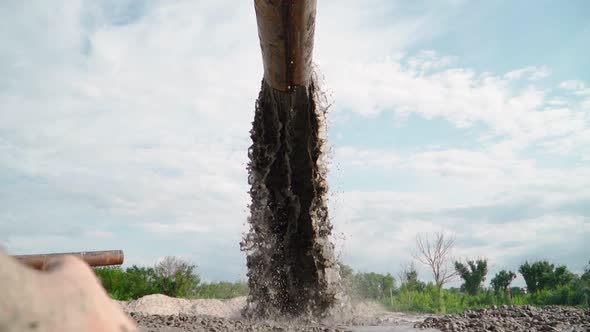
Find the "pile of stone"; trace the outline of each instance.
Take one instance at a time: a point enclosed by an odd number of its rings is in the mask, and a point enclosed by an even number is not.
[[[590,309],[584,309],[566,308],[555,306],[551,306],[539,308],[531,306],[508,306],[504,305],[499,308],[494,306],[489,309],[471,310],[465,312],[461,314],[455,314],[438,317],[430,317],[426,319],[421,323],[414,324],[418,328],[436,328],[446,332],[465,331],[494,331],[498,332],[509,331],[537,331],[541,332],[558,331],[568,331],[572,332],[585,331],[590,331]]]

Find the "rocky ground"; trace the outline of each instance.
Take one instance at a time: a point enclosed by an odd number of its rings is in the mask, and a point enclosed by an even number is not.
[[[351,323],[337,324],[323,324],[312,322],[287,322],[265,321],[253,321],[238,319],[230,319],[218,317],[179,315],[150,315],[136,314],[130,313],[141,328],[141,332],[182,332],[189,331],[194,332],[236,332],[240,331],[259,332],[378,332],[397,332],[416,331],[412,326],[410,320],[399,319],[394,320],[366,321],[360,322],[360,325],[351,325]],[[429,331],[439,331],[430,328]]]
[[[272,322],[259,322],[236,319],[230,319],[218,317],[195,316],[181,315],[170,315],[166,316],[162,315],[148,315],[131,314],[141,328],[143,332],[183,332],[187,331],[204,332],[240,331],[261,332],[296,332],[334,332],[345,331],[345,328],[332,327],[328,327],[315,324],[305,323],[301,324]]]
[[[123,308],[138,324],[143,332],[236,332],[240,331],[261,332],[342,332],[346,331],[357,332],[383,332],[438,331],[494,331],[498,332],[523,331],[541,332],[550,331],[564,331],[573,332],[590,331],[590,309],[579,309],[556,307],[539,308],[528,306],[517,307],[511,306],[493,307],[489,309],[474,310],[459,314],[440,316],[424,316],[401,313],[386,312],[376,303],[362,303],[354,305],[354,313],[347,321],[334,324],[324,324],[310,321],[288,322],[252,321],[241,319],[240,310],[245,303],[245,297],[228,300],[192,300],[171,298],[163,295],[150,295],[132,302],[119,302]]]
[[[564,308],[555,306],[539,308],[530,306],[502,306],[498,308],[495,306],[489,309],[484,309],[472,311],[467,311],[461,314],[448,315],[440,317],[429,317],[422,322],[414,325],[419,328],[435,328],[445,331],[453,332],[458,331],[494,331],[498,332],[507,331],[529,331],[533,332],[537,331],[541,332],[558,331],[590,331],[590,309],[582,309]]]
[[[329,324],[310,321],[289,322],[267,321],[253,321],[242,319],[239,311],[245,304],[245,298],[237,298],[229,300],[201,299],[192,300],[173,298],[158,294],[146,296],[137,300],[128,302],[119,301],[120,306],[138,323],[143,332],[183,332],[187,331],[204,332],[238,331],[265,332],[315,332],[360,331],[364,332],[391,331],[404,331],[413,330],[412,325],[427,317],[401,313],[392,313],[386,312],[378,305],[374,303],[358,303],[354,306],[352,315],[347,321]]]

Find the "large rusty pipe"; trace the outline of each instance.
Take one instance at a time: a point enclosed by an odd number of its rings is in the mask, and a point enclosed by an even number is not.
[[[284,92],[292,92],[296,86],[308,86],[311,79],[312,54],[314,42],[316,7],[316,0],[255,0],[255,8],[264,67],[264,79],[274,89]]]
[[[94,251],[82,252],[60,253],[43,254],[23,255],[18,255],[12,256],[24,264],[36,269],[42,270],[50,260],[57,257],[68,256],[70,255],[75,256],[81,259],[91,266],[95,267],[102,266],[119,265],[123,264],[124,258],[124,254],[122,250],[112,250],[108,251]]]

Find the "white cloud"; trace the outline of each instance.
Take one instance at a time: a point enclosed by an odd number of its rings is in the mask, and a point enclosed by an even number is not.
[[[517,159],[511,155],[505,155],[492,149],[488,151],[484,150],[439,149],[431,150],[424,149],[419,151],[401,154],[395,151],[389,150],[360,149],[351,147],[343,147],[336,150],[336,160],[341,163],[359,167],[366,170],[376,169],[383,170],[394,170],[405,171],[422,175],[450,178],[462,181],[472,181],[476,179],[480,183],[496,182],[505,177],[519,177],[526,176],[534,167],[534,162],[530,160],[523,160]]]
[[[112,238],[114,237],[114,233],[107,231],[97,229],[95,230],[86,231],[85,234],[85,235],[91,238],[102,239],[107,239]]]
[[[50,183],[48,190],[65,193],[70,197],[88,196],[91,204],[97,204],[106,230],[85,232],[93,240],[86,243],[59,238],[69,246],[76,243],[86,249],[123,228],[133,227],[141,239],[134,246],[149,246],[149,234],[195,234],[223,239],[215,248],[200,243],[176,245],[179,255],[188,252],[217,250],[240,237],[246,218],[247,193],[246,162],[250,123],[261,78],[260,53],[251,3],[178,1],[157,3],[134,21],[121,25],[111,25],[100,6],[74,1],[64,1],[60,3],[28,5],[12,3],[7,11],[13,14],[2,19],[9,29],[0,29],[3,43],[0,47],[2,58],[0,88],[0,164],[3,170],[14,170],[19,178],[31,177]],[[54,231],[62,233],[97,226],[76,216],[65,218],[69,211],[64,207],[54,211],[62,226]],[[14,251],[43,247],[18,244],[15,236],[4,232],[2,237]],[[27,182],[17,182],[14,188],[24,191],[32,189]],[[83,202],[76,209],[86,209],[88,213],[98,213]],[[42,241],[50,252],[56,241]],[[34,210],[40,200],[27,203]],[[33,224],[43,221],[27,216]],[[239,250],[228,254],[241,258]],[[23,212],[16,217],[21,218],[33,212]],[[0,225],[0,229],[12,228],[17,226]],[[135,257],[135,261],[149,260],[145,257]],[[91,17],[90,25],[83,22]]]
[[[194,222],[181,223],[175,224],[153,223],[146,223],[141,226],[146,228],[148,232],[157,233],[162,233],[175,234],[173,233],[188,234],[192,233],[199,234],[206,234],[211,228],[203,225],[200,225],[193,221]]]
[[[585,88],[585,83],[581,81],[571,80],[568,81],[560,82],[559,87],[566,90],[575,90],[573,91],[581,90]]]
[[[528,67],[512,71],[505,74],[505,78],[509,80],[515,80],[520,79],[526,77],[530,81],[534,81],[549,76],[550,72],[547,67],[540,67],[542,68],[534,67]]]
[[[549,98],[547,89],[528,83],[521,87],[517,85],[525,75],[530,79],[547,75],[548,70],[531,67],[496,76],[489,73],[477,73],[472,70],[463,68],[449,68],[437,69],[425,72],[415,70],[422,65],[429,66],[431,60],[419,55],[415,57],[389,58],[370,61],[337,61],[325,64],[322,68],[326,73],[328,87],[333,87],[336,110],[346,108],[365,115],[372,115],[384,112],[393,112],[397,115],[413,113],[427,119],[440,117],[448,120],[460,128],[482,124],[490,128],[491,137],[507,137],[515,141],[514,148],[524,148],[543,139],[561,136],[570,136],[586,128],[590,128],[590,119],[587,113],[583,112],[583,104],[569,99],[567,104],[555,107],[553,98]]]
[[[214,252],[238,239],[246,221],[248,203],[246,165],[249,130],[262,72],[261,60],[254,11],[250,2],[218,1],[155,1],[133,9],[130,2],[87,2],[76,0],[65,0],[49,4],[39,2],[28,5],[16,2],[2,4],[1,54],[0,79],[0,167],[18,179],[10,189],[24,193],[37,190],[31,183],[44,182],[43,195],[61,195],[63,203],[44,206],[48,219],[60,227],[38,228],[40,233],[49,231],[65,238],[88,227],[101,226],[102,236],[130,228],[137,232],[134,246],[150,246],[146,232],[164,239],[184,233],[203,234],[221,239],[218,244],[210,247],[196,243],[175,244],[178,250]],[[361,59],[374,44],[364,37],[373,16],[390,2],[374,1],[367,11],[358,11],[359,4],[351,0],[349,7],[333,2],[322,2],[319,9],[317,57],[328,56],[348,47],[331,37],[342,29],[342,19],[349,17],[348,37],[361,41],[354,56]],[[431,34],[423,17],[396,20],[396,25],[378,30],[391,43],[383,51],[398,49],[416,39],[416,33]],[[31,210],[41,210],[42,197],[27,201],[24,194],[15,202],[29,208],[13,217],[33,225],[41,220]],[[28,246],[15,244],[15,224],[4,219],[0,226],[11,250],[24,250]],[[7,212],[16,209],[11,201],[3,200]],[[80,216],[86,213],[100,215],[91,221]],[[66,206],[74,200],[75,206],[76,214]],[[242,255],[232,251],[229,260]],[[146,257],[134,257],[132,261],[145,261]],[[48,249],[57,242],[43,242]],[[145,253],[130,247],[134,255]]]
[[[560,199],[570,198],[575,200],[587,197],[590,193],[590,168],[585,165],[574,166],[563,169],[542,167],[535,157],[524,157],[519,154],[504,153],[496,144],[475,150],[448,149],[442,150],[423,150],[404,153],[388,150],[361,149],[350,147],[336,149],[335,161],[344,166],[353,166],[353,171],[371,174],[375,171],[386,171],[406,173],[419,177],[427,177],[434,182],[428,189],[431,193],[437,191],[437,184],[452,184],[471,192],[465,199],[472,198],[477,194],[481,203],[486,203],[495,198],[504,196],[504,201],[519,201],[519,196],[527,196],[531,194],[539,194],[546,198],[545,204],[564,203]]]

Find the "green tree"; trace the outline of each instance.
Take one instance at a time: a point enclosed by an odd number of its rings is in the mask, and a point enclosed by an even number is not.
[[[546,284],[548,289],[555,289],[562,286],[565,286],[572,282],[575,278],[574,274],[568,270],[566,266],[559,266],[551,273],[545,276],[546,280]]]
[[[490,283],[496,294],[501,293],[507,293],[509,287],[512,281],[516,278],[516,273],[510,271],[503,270],[499,272],[492,278]]]
[[[487,264],[487,259],[479,259],[475,261],[469,260],[466,265],[457,261],[455,263],[455,270],[464,281],[463,285],[461,286],[463,291],[464,291],[471,295],[475,295],[479,292],[486,277],[488,271]]]
[[[119,267],[101,267],[99,268],[94,268],[94,272],[109,295],[116,299],[121,300],[130,300],[128,293],[124,288],[122,284],[125,279],[125,272]]]
[[[175,297],[192,297],[196,295],[200,279],[197,273],[197,266],[175,257],[169,256],[163,259],[154,269],[155,279],[155,286],[159,293]]]
[[[368,299],[377,300],[381,300],[392,295],[392,294],[395,289],[395,280],[389,273],[385,275],[373,272],[369,273],[355,273],[351,267],[339,262],[340,274],[344,286],[348,291],[350,296],[354,298],[364,300]]]
[[[531,293],[534,293],[545,288],[547,285],[547,275],[551,274],[554,269],[554,265],[549,263],[548,261],[538,261],[531,264],[530,265],[528,261],[519,267],[519,271],[523,276],[524,279],[527,286],[527,290]]]
[[[159,293],[154,284],[155,276],[153,268],[139,267],[135,265],[124,270],[119,267],[111,267],[95,268],[94,271],[105,289],[113,298],[120,300],[128,300],[135,299],[150,294]]]
[[[395,279],[390,274],[384,275],[372,272],[370,273],[359,273],[354,276],[353,289],[356,296],[362,299],[369,299],[380,300],[390,295],[395,287]]]
[[[577,283],[577,285],[578,293],[581,294],[581,300],[580,302],[588,307],[590,307],[590,260],[588,264],[585,268],[584,272],[580,277]]]
[[[134,265],[131,267],[126,269],[125,274],[125,278],[121,285],[125,288],[121,291],[126,293],[128,298],[132,299],[136,299],[149,294],[153,294],[157,292],[154,286],[155,275],[153,268],[139,267]]]
[[[538,261],[531,264],[525,262],[519,269],[519,271],[523,276],[529,292],[534,293],[541,290],[550,289],[555,289],[561,286],[564,286],[568,284],[576,277],[564,266],[555,267],[555,266],[547,261]]]
[[[581,277],[581,279],[587,282],[590,282],[590,260],[585,268],[584,272]]]
[[[423,292],[426,288],[426,284],[418,279],[418,272],[413,262],[409,262],[411,263],[406,263],[402,264],[400,273],[398,275],[400,282],[400,290],[406,290]]]

